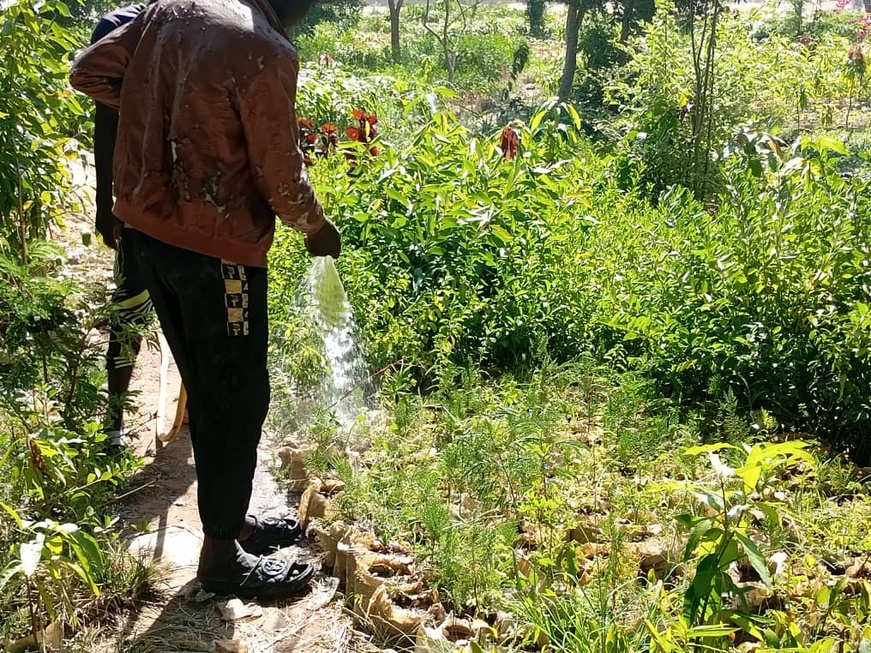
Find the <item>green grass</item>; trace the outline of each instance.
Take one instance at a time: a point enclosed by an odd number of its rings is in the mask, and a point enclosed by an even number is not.
[[[684,560],[682,552],[688,534],[676,519],[679,514],[704,515],[694,493],[706,488],[719,493],[717,480],[705,458],[683,453],[692,445],[717,439],[718,433],[704,432],[705,421],[678,414],[664,399],[651,406],[649,389],[634,375],[620,375],[584,365],[548,367],[526,379],[479,377],[463,386],[424,397],[405,395],[386,402],[383,410],[397,418],[366,433],[373,445],[352,465],[333,459],[330,470],[320,460],[316,472],[342,478],[348,489],[336,496],[341,518],[370,528],[385,541],[404,542],[413,549],[419,564],[433,572],[432,584],[447,607],[459,614],[487,618],[498,610],[508,610],[527,627],[521,640],[536,649],[546,641],[561,651],[636,651],[655,646],[647,622],[663,641],[697,641],[676,628],[684,594],[694,577],[699,551]],[[868,616],[863,605],[867,581],[856,579],[858,593],[842,596],[829,624],[814,627],[818,584],[837,581],[814,562],[826,556],[850,564],[859,552],[869,550],[864,482],[847,461],[820,453],[814,467],[781,463],[754,501],[771,499],[777,521],[742,521],[766,558],[782,551],[787,555],[785,570],[774,577],[769,606],[729,612],[728,601],[704,623],[741,628],[749,642],[761,634],[741,619],[754,619],[781,635],[794,626],[814,632],[817,639],[832,637],[857,645]],[[754,443],[753,424],[731,425],[733,442]],[[737,468],[744,455],[738,450],[722,457]],[[840,628],[851,620],[855,625],[848,633]],[[811,645],[812,640],[798,638],[797,645]]]

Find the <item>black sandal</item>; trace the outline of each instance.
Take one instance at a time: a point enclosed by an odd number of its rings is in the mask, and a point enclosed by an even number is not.
[[[244,551],[253,555],[264,555],[291,545],[302,537],[302,530],[297,520],[290,518],[283,518],[269,517],[261,518],[253,517],[255,523],[252,535],[244,541],[238,542]]]
[[[314,567],[306,563],[295,563],[262,556],[252,570],[239,581],[213,580],[201,580],[203,590],[218,595],[234,595],[240,598],[270,600],[288,598],[298,594],[308,586],[308,582],[314,574]]]

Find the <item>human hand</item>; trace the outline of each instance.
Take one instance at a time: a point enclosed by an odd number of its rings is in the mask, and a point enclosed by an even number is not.
[[[97,207],[95,226],[97,231],[107,246],[113,249],[118,249],[122,231],[123,224],[112,212],[110,207]]]
[[[341,237],[336,227],[330,220],[326,220],[324,224],[319,230],[312,234],[307,234],[305,238],[305,245],[308,252],[314,256],[331,256],[338,259],[341,252]]]

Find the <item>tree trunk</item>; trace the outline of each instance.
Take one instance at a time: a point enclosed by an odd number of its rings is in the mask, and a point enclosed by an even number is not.
[[[526,0],[526,8],[529,30],[529,35],[535,38],[543,38],[545,30],[546,0]]]
[[[445,65],[448,75],[448,81],[452,84],[454,79],[456,64],[456,57],[453,56],[450,39],[450,25],[452,24],[451,17],[451,4],[452,0],[444,0],[444,19],[442,29],[442,36],[441,40]]]
[[[400,63],[400,12],[405,0],[388,0],[389,11],[391,32],[391,48],[392,60],[396,63]]]
[[[625,44],[628,40],[630,32],[635,4],[635,0],[624,0],[623,5],[623,13],[621,19],[621,27],[619,41],[621,44]]]
[[[566,28],[566,47],[564,63],[560,84],[558,97],[560,101],[566,101],[571,94],[575,74],[577,66],[577,55],[579,32],[581,21],[583,16],[581,8],[570,3],[567,7]]]

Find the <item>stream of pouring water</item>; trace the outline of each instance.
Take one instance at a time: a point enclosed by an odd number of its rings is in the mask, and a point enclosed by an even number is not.
[[[360,345],[360,334],[350,305],[333,258],[329,257],[315,257],[304,283],[304,290],[308,292],[312,316],[324,346],[324,354],[330,368],[329,379],[322,391],[321,402],[333,411],[342,428],[351,436],[366,410],[366,396],[369,390],[368,376]]]

